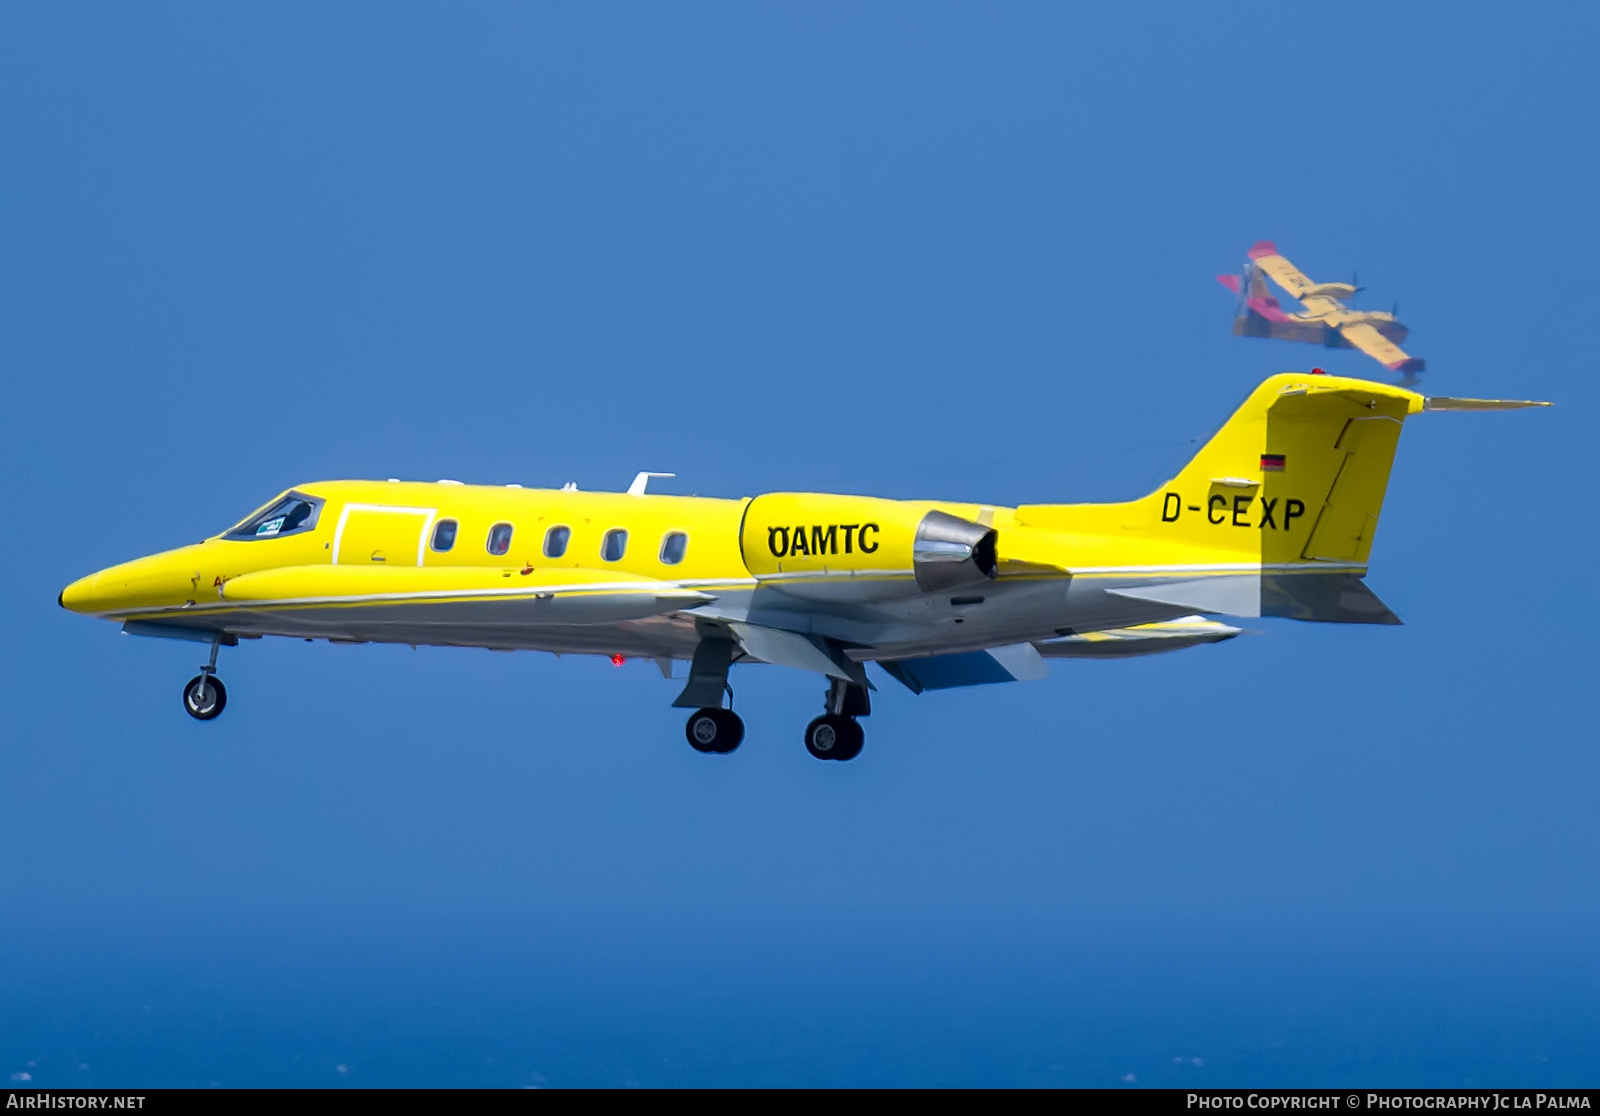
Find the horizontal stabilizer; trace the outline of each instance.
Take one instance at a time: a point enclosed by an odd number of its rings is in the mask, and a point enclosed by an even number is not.
[[[973,652],[879,662],[886,672],[915,693],[932,690],[1040,679],[1049,675],[1048,665],[1032,644],[1022,643]]]
[[[1224,575],[1155,585],[1106,590],[1109,594],[1126,598],[1169,605],[1202,613],[1220,613],[1244,617],[1260,616],[1260,578],[1256,573]]]
[[[1423,406],[1424,411],[1498,411],[1536,407],[1549,407],[1552,403],[1545,401],[1513,400],[1496,400],[1434,396],[1425,398]]]
[[[1241,281],[1239,276],[1234,274],[1216,275],[1217,281],[1236,294],[1240,292],[1241,288]]]
[[[1263,576],[1261,588],[1261,615],[1317,622],[1399,625],[1403,622],[1373,593],[1357,575],[1345,573],[1322,574],[1271,574]]]
[[[1314,622],[1345,623],[1398,624],[1402,623],[1355,573],[1310,571],[1227,575],[1147,586],[1107,590],[1112,595],[1193,610],[1199,613],[1217,613],[1243,617],[1274,616]]]

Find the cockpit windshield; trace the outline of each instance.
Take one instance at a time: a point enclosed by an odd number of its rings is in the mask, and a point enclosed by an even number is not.
[[[252,540],[281,537],[289,534],[309,531],[315,527],[323,501],[317,498],[292,492],[227,532],[223,537],[235,540]]]

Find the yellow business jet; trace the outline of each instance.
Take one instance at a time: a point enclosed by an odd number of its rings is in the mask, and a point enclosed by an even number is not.
[[[860,753],[872,689],[864,665],[872,661],[913,692],[1041,677],[1049,659],[1138,655],[1224,641],[1240,630],[1204,616],[1273,616],[1338,623],[1400,623],[1362,582],[1401,426],[1409,415],[1432,410],[1486,410],[1541,405],[1529,402],[1427,398],[1399,387],[1314,373],[1278,374],[1264,381],[1171,483],[1127,503],[1002,506],[808,493],[777,493],[736,500],[646,494],[648,472],[622,494],[387,480],[301,484],[214,539],[104,569],[65,588],[58,601],[69,610],[121,622],[123,632],[209,643],[210,660],[183,690],[184,707],[197,720],[221,713],[227,693],[215,670],[218,648],[261,636],[552,651],[654,659],[669,678],[676,663],[689,664],[676,706],[689,708],[687,741],[702,753],[730,753],[744,737],[728,680],[734,662],[765,662],[814,672],[828,679],[824,712],[805,729],[805,745],[817,758],[847,760]]]

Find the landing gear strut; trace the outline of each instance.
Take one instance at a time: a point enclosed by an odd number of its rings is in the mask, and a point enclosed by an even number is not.
[[[737,749],[744,736],[743,721],[733,711],[732,689],[728,682],[728,672],[737,649],[737,644],[720,629],[706,624],[701,631],[701,639],[693,656],[688,683],[673,705],[695,709],[686,722],[685,733],[689,744],[700,753],[725,754]],[[721,707],[725,696],[727,707]]]
[[[818,759],[848,761],[859,755],[864,745],[864,730],[855,718],[870,714],[870,700],[865,686],[840,679],[831,679],[827,698],[827,712],[809,723],[805,732],[805,744],[810,754]]]
[[[186,712],[197,720],[208,721],[220,715],[225,707],[227,699],[226,688],[216,674],[216,662],[222,636],[220,632],[211,640],[211,649],[208,663],[200,668],[201,673],[186,684],[183,693],[183,704]]]

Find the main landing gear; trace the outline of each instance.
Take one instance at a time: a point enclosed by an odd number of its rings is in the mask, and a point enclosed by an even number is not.
[[[688,682],[673,704],[677,707],[693,709],[684,728],[689,745],[700,753],[725,754],[737,749],[744,737],[744,723],[732,710],[732,691],[728,683],[728,671],[739,651],[738,643],[721,627],[704,621],[697,623],[700,639],[691,661]],[[819,759],[850,760],[861,754],[865,735],[856,718],[870,714],[870,699],[864,676],[859,683],[830,677],[824,713],[805,728],[805,744],[810,754]]]
[[[697,710],[688,717],[685,730],[688,742],[697,751],[710,754],[727,754],[736,749],[742,741],[744,734],[744,726],[741,718],[730,708],[706,707]]]
[[[846,761],[856,758],[864,746],[864,731],[856,717],[870,715],[870,701],[866,686],[841,679],[830,679],[826,705],[828,711],[810,722],[805,731],[805,745],[810,754],[818,759]]]
[[[805,746],[813,757],[824,760],[849,760],[858,756],[864,744],[864,730],[854,718],[830,713],[818,717],[809,723],[805,731]]]
[[[673,704],[693,709],[686,723],[685,732],[689,744],[698,752],[710,754],[728,754],[738,747],[744,736],[744,723],[732,710],[732,690],[728,682],[728,673],[738,646],[725,632],[715,626],[701,624],[701,639],[694,652],[687,684]],[[721,706],[726,696],[727,708]]]
[[[186,684],[183,693],[183,704],[186,712],[197,720],[208,721],[220,715],[225,707],[227,699],[226,688],[216,674],[216,661],[222,637],[220,632],[211,642],[211,649],[208,663],[200,668],[201,673]]]

